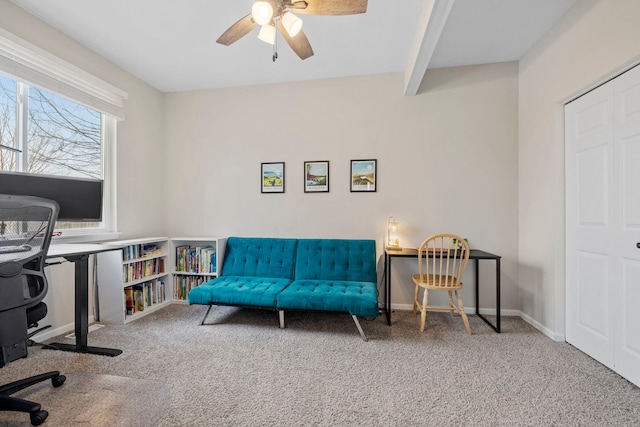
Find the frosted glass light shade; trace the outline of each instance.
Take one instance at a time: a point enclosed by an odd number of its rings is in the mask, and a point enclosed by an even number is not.
[[[389,217],[388,224],[388,228],[387,233],[388,231],[387,242],[387,249],[397,250],[401,249],[398,234],[399,228],[399,224],[394,217]]]
[[[255,1],[252,7],[252,17],[254,21],[259,25],[263,26],[270,23],[272,21],[274,12],[273,7],[271,3],[267,1]]]
[[[263,25],[260,30],[258,35],[258,39],[270,44],[275,44],[276,33],[275,26],[269,25]]]
[[[290,37],[295,37],[300,31],[302,27],[303,21],[292,13],[286,11],[282,17],[282,23]]]

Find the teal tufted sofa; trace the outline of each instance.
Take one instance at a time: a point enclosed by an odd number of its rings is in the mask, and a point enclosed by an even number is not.
[[[305,310],[343,312],[351,315],[363,339],[367,340],[357,317],[378,317],[378,300],[375,245],[373,240],[323,239],[297,239],[228,237],[221,275],[193,289],[188,296],[189,304],[210,305],[201,323],[205,321],[213,305],[232,305],[273,309],[279,311],[280,327],[285,328],[285,310]]]

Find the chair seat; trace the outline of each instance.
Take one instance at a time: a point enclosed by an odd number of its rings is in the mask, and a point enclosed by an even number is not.
[[[30,326],[36,323],[44,318],[47,314],[47,307],[45,303],[41,302],[33,307],[27,310],[27,324]]]
[[[413,280],[416,285],[426,289],[449,290],[454,290],[463,288],[463,283],[460,281],[457,285],[456,282],[455,277],[451,276],[442,276],[437,276],[435,281],[432,277],[423,277],[422,281],[419,274],[413,274]]]

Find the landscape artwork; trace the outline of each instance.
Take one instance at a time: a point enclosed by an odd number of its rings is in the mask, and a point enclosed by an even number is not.
[[[377,159],[371,159],[367,160],[351,160],[351,192],[375,192],[377,185]]]
[[[309,161],[304,163],[304,192],[329,192],[329,161]]]
[[[261,193],[284,193],[285,187],[284,162],[279,162],[275,163],[261,163]]]

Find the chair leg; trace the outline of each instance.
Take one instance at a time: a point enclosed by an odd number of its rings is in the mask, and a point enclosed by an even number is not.
[[[62,385],[66,379],[65,375],[61,375],[59,371],[51,371],[49,372],[25,378],[0,386],[0,396],[9,396],[26,388],[47,380],[51,380],[54,387],[58,387]]]
[[[464,305],[460,294],[458,290],[455,291],[458,302],[458,310],[460,313],[467,331],[468,335],[472,335],[470,327],[467,316],[464,310]]]
[[[42,409],[40,404],[38,403],[22,399],[11,395],[24,389],[31,386],[50,379],[53,386],[57,388],[64,384],[66,377],[57,371],[53,371],[26,378],[1,386],[0,387],[0,410],[5,411],[15,411],[29,413],[32,425],[40,425],[48,418],[48,412]]]
[[[285,319],[284,310],[279,310],[279,316],[280,328],[283,329],[285,328]]]
[[[449,299],[450,313],[451,317],[454,317],[455,307],[453,300],[453,293],[450,289],[448,292]]]
[[[360,324],[356,315],[352,315],[352,317],[358,329],[360,334],[365,342],[368,341],[368,340]]]
[[[419,290],[420,289],[418,285],[416,285],[415,288],[414,300],[413,305],[413,313],[415,316],[417,307],[418,306]]]
[[[422,304],[421,311],[420,332],[423,332],[424,330],[426,319],[427,314],[426,311],[428,303],[428,290],[424,289],[423,301]]]

